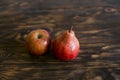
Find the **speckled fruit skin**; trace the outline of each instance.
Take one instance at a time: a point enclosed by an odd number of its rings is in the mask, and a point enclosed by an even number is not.
[[[39,56],[45,54],[48,50],[50,46],[50,42],[51,42],[49,33],[47,33],[49,32],[43,29],[37,29],[39,30],[34,30],[29,33],[28,34],[25,39],[26,46],[30,53],[31,54],[37,56]]]
[[[52,48],[55,55],[55,56],[61,60],[66,61],[75,59],[78,55],[80,47],[78,39],[76,37],[74,32],[73,31],[73,30],[68,31],[70,30],[68,30],[57,34],[55,38],[52,43]]]

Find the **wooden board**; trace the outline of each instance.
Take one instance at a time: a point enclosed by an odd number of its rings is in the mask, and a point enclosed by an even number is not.
[[[120,1],[118,0],[1,0],[0,3],[0,80],[120,80]],[[52,38],[54,38],[54,35],[59,31],[61,31],[69,29],[72,25],[74,26],[73,30],[75,31],[77,38],[78,38],[81,45],[81,49],[79,53],[79,55],[75,60],[71,61],[61,61],[55,58],[53,54],[53,52],[50,52],[46,55],[38,57],[34,57],[29,55],[24,44],[24,38],[26,34],[33,30],[41,28],[48,30],[51,34]]]

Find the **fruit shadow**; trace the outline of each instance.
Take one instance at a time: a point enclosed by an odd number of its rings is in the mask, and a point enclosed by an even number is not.
[[[53,50],[49,50],[44,54],[39,56],[31,54],[31,53],[27,51],[29,58],[31,61],[36,61],[45,62],[43,63],[47,62],[46,63],[50,61],[55,61],[56,58],[55,57],[52,51]]]

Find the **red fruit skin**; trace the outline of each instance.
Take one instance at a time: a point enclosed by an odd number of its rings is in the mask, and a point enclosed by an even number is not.
[[[79,43],[78,39],[76,38],[74,32],[72,31],[68,32],[70,31],[65,31],[65,32],[58,34],[53,41],[52,46],[53,51],[56,57],[60,59],[61,60],[62,60],[66,61],[75,59],[78,55],[80,46]]]
[[[26,46],[28,50],[30,53],[31,54],[37,56],[39,56],[45,54],[48,50],[50,46],[50,42],[51,42],[49,33],[45,30],[43,29],[37,29],[39,30],[34,30],[29,33],[25,39]],[[40,34],[40,36],[42,37],[38,38]]]

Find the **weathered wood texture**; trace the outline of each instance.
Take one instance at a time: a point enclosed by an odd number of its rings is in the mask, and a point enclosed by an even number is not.
[[[0,0],[0,80],[120,80],[120,1],[118,0]],[[79,55],[75,60],[66,62],[61,61],[55,58],[52,52],[48,53],[47,55],[41,56],[37,58],[29,55],[24,45],[24,36],[29,32],[32,30],[42,28],[46,29],[51,33],[52,39],[56,33],[56,32],[64,30],[69,29],[71,25],[74,25],[74,30],[81,44],[81,50]]]

